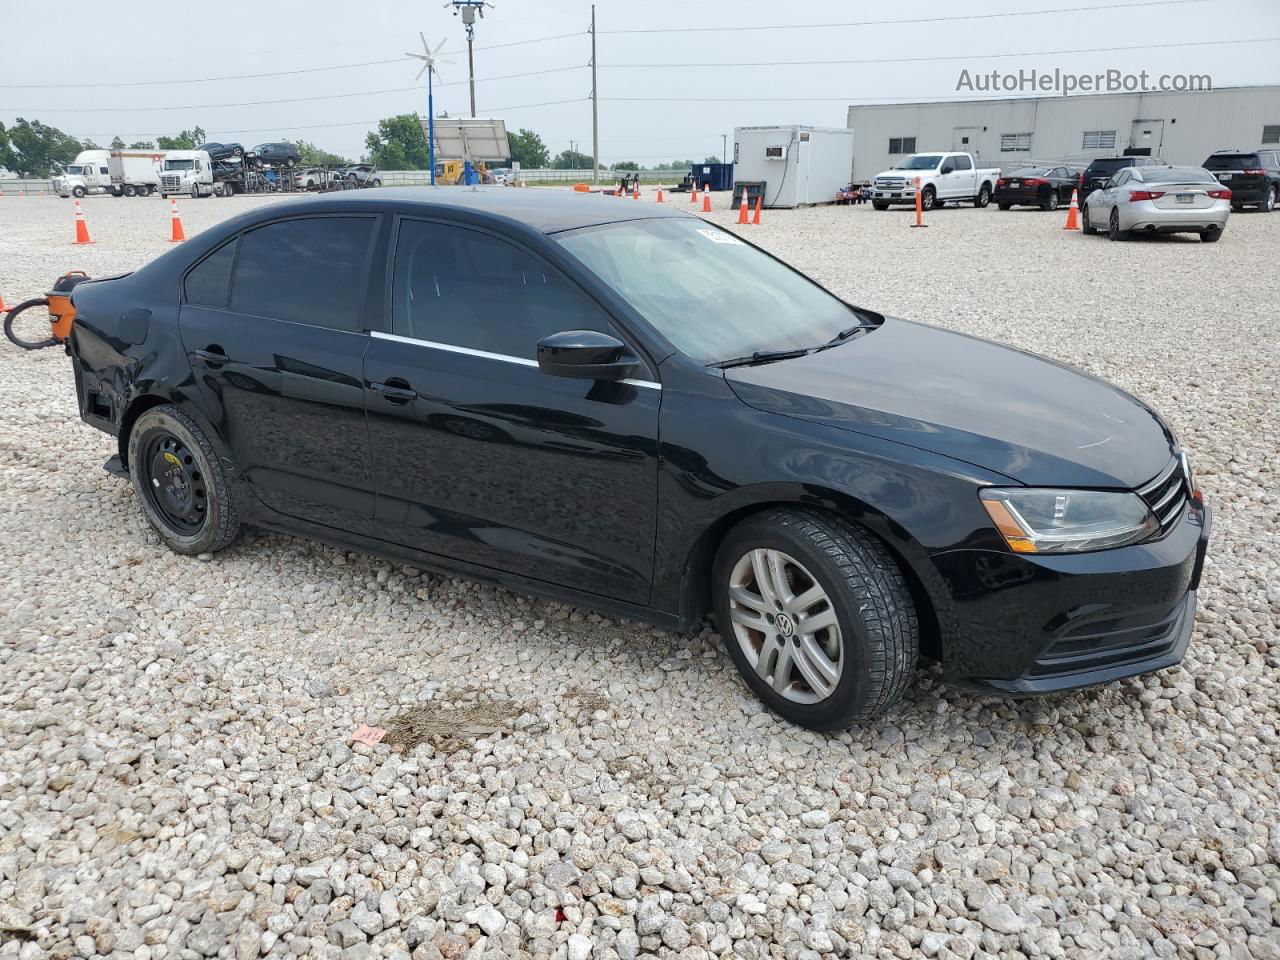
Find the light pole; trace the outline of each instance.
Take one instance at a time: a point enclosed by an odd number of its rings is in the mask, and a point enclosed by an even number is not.
[[[425,36],[420,31],[420,36],[425,54],[406,53],[406,56],[423,61],[423,66],[415,78],[417,81],[425,71],[428,76],[428,144],[430,182],[431,186],[436,186],[436,168],[434,154],[434,118],[433,95],[433,76],[436,71],[436,62],[451,62],[438,59],[438,55],[446,41],[442,40],[433,52],[425,40]]]

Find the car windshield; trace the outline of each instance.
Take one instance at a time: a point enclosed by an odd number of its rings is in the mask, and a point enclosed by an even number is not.
[[[710,364],[766,352],[818,347],[860,321],[853,309],[800,273],[731,234],[695,217],[624,221],[557,234],[559,243],[605,282],[675,346],[698,362]]]
[[[1180,183],[1217,183],[1216,178],[1205,169],[1192,167],[1170,167],[1166,168],[1147,168],[1144,172],[1142,179],[1149,184]]]
[[[941,155],[919,155],[906,158],[892,169],[901,170],[920,170],[933,169],[937,167],[941,159]]]
[[[66,169],[68,174],[75,175],[82,175],[84,171],[84,167],[79,165],[69,165]]]
[[[1261,167],[1261,159],[1256,153],[1252,154],[1238,153],[1240,154],[1217,154],[1210,157],[1205,163],[1205,168],[1212,170],[1227,170],[1253,168]]]
[[[195,161],[192,159],[166,159],[164,163],[164,170],[169,171],[190,170],[195,168]]]

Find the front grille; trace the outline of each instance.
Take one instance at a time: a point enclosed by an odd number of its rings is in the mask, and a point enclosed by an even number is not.
[[[1151,509],[1160,525],[1159,537],[1166,535],[1179,522],[1188,503],[1191,493],[1189,485],[1190,479],[1186,474],[1181,457],[1175,457],[1155,479],[1138,489],[1138,493]]]
[[[175,192],[180,191],[182,184],[182,179],[180,175],[162,175],[160,179],[162,190],[169,192]]]
[[[902,189],[905,185],[905,179],[900,177],[880,177],[875,180],[875,186],[885,189]]]

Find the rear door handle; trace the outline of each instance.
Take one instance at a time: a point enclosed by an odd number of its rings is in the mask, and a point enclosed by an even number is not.
[[[374,382],[369,385],[370,390],[380,394],[389,402],[399,404],[405,404],[418,397],[417,392],[410,388],[407,382],[399,378],[394,378],[387,382]]]
[[[200,349],[193,351],[193,355],[211,366],[219,366],[228,362],[230,358],[223,352],[219,349]]]

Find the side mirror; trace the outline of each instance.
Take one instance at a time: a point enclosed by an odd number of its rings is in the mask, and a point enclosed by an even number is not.
[[[640,363],[623,342],[610,335],[591,330],[572,330],[551,334],[537,343],[538,368],[544,373],[555,376],[602,381],[615,381],[625,379],[637,371]]]

